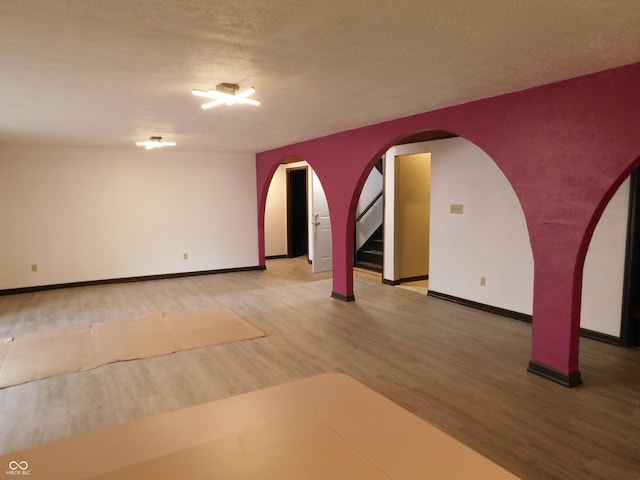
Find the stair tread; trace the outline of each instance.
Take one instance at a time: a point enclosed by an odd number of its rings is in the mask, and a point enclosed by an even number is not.
[[[364,261],[359,261],[354,265],[357,267],[363,268],[380,272],[382,271],[382,265]]]
[[[372,250],[368,249],[370,250],[363,250],[362,253],[366,254],[379,255],[381,256],[383,252],[379,250]]]

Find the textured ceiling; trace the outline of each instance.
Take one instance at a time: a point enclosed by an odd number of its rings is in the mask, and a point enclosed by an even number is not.
[[[496,95],[640,61],[640,2],[636,0],[322,0],[201,0],[1,0],[0,5],[0,143],[118,147],[132,148],[135,142],[156,134],[178,143],[177,149],[255,152],[356,127]],[[241,89],[254,86],[262,106],[223,106],[204,111],[199,106],[204,100],[191,95],[191,88],[208,89],[222,82],[240,83]]]

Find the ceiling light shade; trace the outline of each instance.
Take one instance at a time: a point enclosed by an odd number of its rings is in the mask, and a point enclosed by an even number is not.
[[[202,110],[225,104],[229,105],[240,104],[260,105],[260,101],[248,97],[254,93],[256,89],[252,87],[238,93],[239,88],[239,84],[221,83],[217,85],[215,90],[210,89],[206,91],[194,89],[192,91],[193,95],[210,99],[213,100],[201,105]]]
[[[162,137],[156,136],[151,136],[148,141],[136,142],[136,146],[144,146],[147,150],[169,146],[174,146],[177,144],[174,142],[162,141]]]

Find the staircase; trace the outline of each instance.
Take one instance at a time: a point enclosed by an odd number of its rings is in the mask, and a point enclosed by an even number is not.
[[[358,251],[357,250],[356,257],[355,266],[361,268],[378,272],[382,272],[383,255],[382,224],[376,231]]]
[[[370,173],[362,192],[357,211],[355,234],[355,247],[356,252],[354,266],[382,273],[383,255],[383,173],[383,159],[381,158]]]

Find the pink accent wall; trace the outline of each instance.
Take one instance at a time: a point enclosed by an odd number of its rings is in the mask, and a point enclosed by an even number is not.
[[[278,165],[293,155],[308,161],[321,180],[329,203],[333,236],[333,291],[344,296],[353,295],[353,234],[356,204],[366,177],[380,155],[399,140],[416,132],[435,129],[450,131],[475,143],[496,162],[512,185],[521,203],[527,222],[534,258],[534,286],[532,360],[566,374],[578,372],[580,301],[583,264],[591,236],[603,210],[619,185],[640,162],[640,63],[527,90],[343,132],[256,154],[259,222],[259,245],[260,263],[264,266],[264,214],[266,197],[271,178]]]

